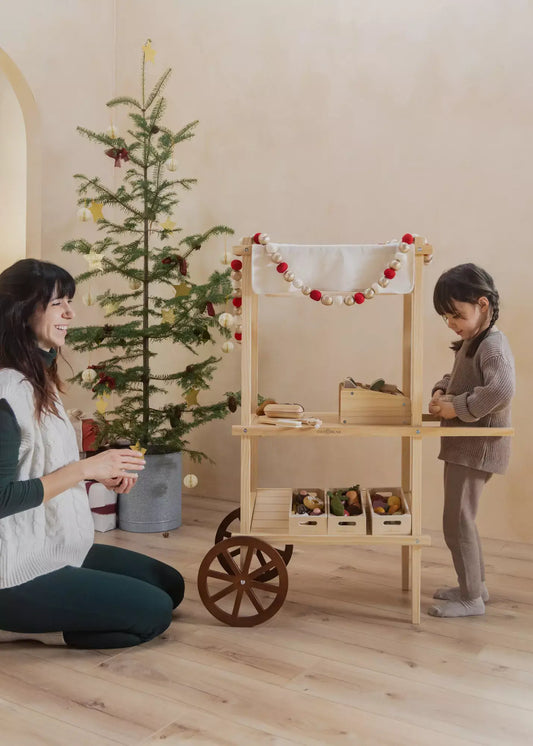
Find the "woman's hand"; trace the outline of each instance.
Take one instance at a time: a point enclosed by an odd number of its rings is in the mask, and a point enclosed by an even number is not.
[[[109,489],[114,491],[120,494],[125,494],[129,493],[135,484],[137,480],[137,476],[130,476],[126,477],[119,477],[102,480],[100,482]]]
[[[111,449],[81,461],[80,465],[83,471],[83,478],[87,480],[93,480],[105,483],[105,480],[113,480],[119,478],[131,478],[136,479],[138,475],[137,471],[144,469],[145,461],[141,453],[128,449]]]

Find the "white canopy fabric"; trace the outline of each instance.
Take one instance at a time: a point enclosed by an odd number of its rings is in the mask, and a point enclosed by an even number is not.
[[[364,290],[377,282],[399,249],[400,241],[383,244],[361,245],[299,245],[270,243],[280,254],[296,277],[302,280],[303,284],[333,295]],[[284,280],[282,274],[278,273],[264,245],[254,244],[252,252],[252,286],[255,293],[260,295],[283,294],[305,297],[299,289],[294,288],[292,284]],[[403,257],[402,266],[386,288],[380,288],[379,294],[409,294],[414,288],[414,247],[410,246],[409,250]]]

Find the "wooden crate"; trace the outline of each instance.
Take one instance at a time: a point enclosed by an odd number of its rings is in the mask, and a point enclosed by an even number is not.
[[[327,530],[330,535],[367,535],[367,516],[368,516],[364,490],[360,489],[361,497],[361,503],[363,510],[362,515],[350,516],[337,516],[330,512],[329,498],[327,494],[328,490],[333,491],[340,489],[349,489],[347,488],[329,488],[325,490],[326,500],[326,505],[328,517]]]
[[[411,421],[411,403],[409,398],[399,393],[385,393],[362,388],[354,388],[346,387],[342,381],[339,385],[339,421],[343,424],[372,425],[408,425]]]
[[[292,495],[300,489],[304,489],[310,492],[315,492],[325,500],[324,490],[319,488],[307,488],[299,487],[291,491],[290,502],[288,507],[289,513],[289,534],[298,535],[327,535],[328,518],[326,504],[323,514],[317,516],[313,515],[306,515],[294,514],[292,511]]]
[[[365,492],[365,500],[370,517],[369,523],[372,535],[394,534],[407,535],[411,535],[412,520],[410,511],[405,496],[401,487],[385,487],[381,488],[368,488]],[[391,515],[375,513],[372,508],[371,497],[375,492],[384,494],[397,495],[401,498],[403,515]]]

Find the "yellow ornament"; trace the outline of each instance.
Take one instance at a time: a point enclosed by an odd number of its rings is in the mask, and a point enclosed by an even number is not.
[[[172,285],[175,291],[175,297],[185,297],[189,295],[191,291],[190,286],[186,283],[182,282],[176,285]]]
[[[145,454],[147,449],[141,446],[139,441],[137,441],[135,445],[129,447],[131,448],[129,449],[139,452],[143,455]]]
[[[162,229],[166,230],[167,231],[171,231],[176,227],[176,223],[174,223],[169,217],[165,222],[160,224]]]
[[[149,38],[146,43],[142,47],[144,54],[145,61],[150,62],[154,62],[156,52],[151,46],[151,41]]]
[[[167,309],[169,310],[163,310],[161,314],[162,319],[162,323],[166,323],[170,324],[174,323],[175,319],[175,315],[173,310],[171,309]]]
[[[101,394],[97,396],[97,401],[96,408],[99,413],[103,415],[106,411],[108,406],[108,402],[109,394]]]
[[[94,222],[96,222],[101,219],[104,219],[103,212],[102,214],[103,203],[97,202],[92,201],[89,210],[91,212]]]
[[[94,296],[92,294],[90,290],[87,294],[83,295],[82,299],[84,304],[87,306],[91,306],[95,304],[96,300]]]
[[[228,353],[234,350],[234,344],[230,341],[225,341],[222,346],[222,350],[224,353]]]
[[[91,220],[92,216],[92,214],[90,210],[86,207],[81,207],[77,212],[77,216],[79,221],[82,222],[87,222]]]
[[[112,315],[118,311],[121,305],[117,302],[109,302],[104,305],[103,308],[106,316]]]
[[[198,403],[197,399],[199,392],[199,390],[195,389],[191,389],[185,393],[185,400],[187,404],[188,405],[192,406],[193,405],[197,405]]]
[[[92,251],[85,255],[85,258],[88,263],[91,270],[101,271],[103,269],[102,264],[103,260],[103,256],[95,252]]]
[[[198,484],[198,478],[196,475],[192,474],[188,474],[184,477],[183,481],[184,485],[188,488],[195,488]]]

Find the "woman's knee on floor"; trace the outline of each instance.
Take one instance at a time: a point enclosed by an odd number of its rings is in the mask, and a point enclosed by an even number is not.
[[[154,587],[149,587],[149,590],[143,595],[142,602],[142,607],[138,612],[129,630],[138,635],[142,642],[146,642],[160,635],[169,627],[172,621],[173,600],[166,592]]]

